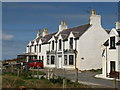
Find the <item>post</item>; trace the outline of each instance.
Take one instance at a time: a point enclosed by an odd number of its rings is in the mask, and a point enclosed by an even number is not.
[[[11,71],[13,74],[14,69],[13,71],[13,64],[11,64]]]
[[[39,71],[39,67],[37,65],[37,76],[39,79],[39,73],[38,75]]]
[[[75,68],[75,82],[78,83],[78,68]]]
[[[18,67],[18,72],[17,76],[19,76],[19,69]]]
[[[50,78],[50,72],[48,68],[47,73],[47,77],[49,81]]]
[[[33,76],[34,78],[34,72],[33,68],[35,67],[32,68]]]
[[[50,78],[53,78],[53,69],[51,69],[50,74]]]
[[[76,63],[77,65],[77,50],[76,49],[74,50],[75,56],[75,82],[78,83],[78,69]]]
[[[63,90],[66,88],[66,84],[65,73],[65,67],[63,70],[64,79],[63,77]]]
[[[116,78],[114,78],[113,81],[113,88],[117,88],[116,85],[117,85]]]

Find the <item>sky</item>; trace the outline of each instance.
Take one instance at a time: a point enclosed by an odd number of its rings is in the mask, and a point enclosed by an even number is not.
[[[61,20],[66,20],[68,27],[70,28],[84,24],[90,23],[89,22],[89,17],[91,14],[91,9],[93,9],[95,10],[97,14],[101,15],[102,19],[102,24],[103,28],[108,29],[113,29],[111,28],[115,27],[115,22],[118,21],[118,3],[116,2],[92,2],[48,2],[2,2],[2,32],[1,31],[2,35],[2,60],[16,58],[17,55],[25,52],[25,48],[29,41],[34,39],[36,36],[38,29],[42,30],[42,32],[44,28],[48,28],[49,33],[55,32],[58,31],[58,27],[60,23]]]

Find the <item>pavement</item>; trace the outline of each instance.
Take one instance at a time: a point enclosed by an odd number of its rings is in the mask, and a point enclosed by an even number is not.
[[[90,85],[93,87],[96,87],[103,88],[101,87],[106,88],[113,88],[114,82],[113,80],[104,79],[98,78],[95,77],[95,75],[102,73],[100,71],[94,72],[96,71],[88,71],[80,72],[79,70],[78,75],[78,82],[83,84]],[[65,71],[61,69],[57,69],[53,70],[54,74],[58,75],[56,76],[66,77],[66,78],[71,80],[74,81],[75,81],[75,70],[65,70]],[[119,88],[120,88],[120,81],[117,81],[116,87]],[[45,69],[40,69],[40,71],[47,72],[47,70]]]

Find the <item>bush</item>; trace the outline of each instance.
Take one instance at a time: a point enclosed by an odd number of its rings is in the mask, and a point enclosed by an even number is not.
[[[57,83],[62,84],[63,82],[63,77],[62,79],[59,75],[57,79],[53,79],[55,78],[49,80],[53,83]]]
[[[24,71],[19,75],[25,79],[32,79],[32,74],[29,72]]]

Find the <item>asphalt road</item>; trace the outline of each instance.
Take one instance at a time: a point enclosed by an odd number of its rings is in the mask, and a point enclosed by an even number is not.
[[[92,85],[94,87],[95,86],[100,87],[113,88],[113,85],[114,81],[113,80],[109,80],[97,78],[93,77],[98,74],[100,73],[98,72],[87,71],[83,72],[79,72],[78,75],[78,79],[79,83],[90,85]],[[67,73],[67,70],[65,74],[66,75],[60,74],[58,75],[60,76],[64,76],[69,79],[75,81],[75,72],[73,71],[70,72],[72,73]],[[120,81],[117,82],[117,87],[120,88]]]
[[[103,88],[101,87],[106,88],[113,88],[113,80],[104,79],[96,78],[94,76],[101,73],[99,70],[99,72],[89,71],[85,71],[83,72],[79,72],[78,75],[78,79],[79,83],[80,83],[93,86],[94,87],[98,87]],[[74,81],[75,81],[75,71],[73,70],[66,70],[64,71],[60,69],[56,69],[55,71],[54,69],[54,74],[56,74],[58,76],[66,77],[66,78],[71,80]],[[117,84],[117,88],[120,88],[120,81],[118,81]],[[46,72],[46,70],[44,69],[40,69],[40,71],[42,71]]]

